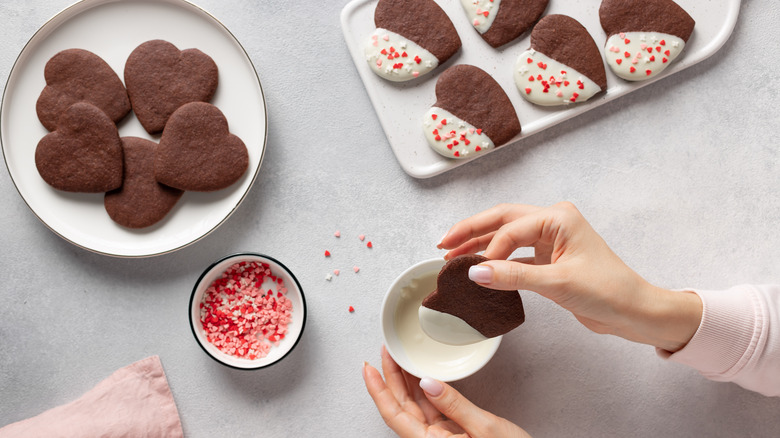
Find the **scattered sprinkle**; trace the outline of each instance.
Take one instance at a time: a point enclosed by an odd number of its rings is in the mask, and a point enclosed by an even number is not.
[[[340,270],[338,269],[334,269],[333,274],[337,276],[340,274]]]
[[[354,272],[357,273],[361,270],[360,269],[358,266],[354,266],[353,269]]]
[[[327,250],[325,250],[325,254],[324,252],[325,257],[330,257],[331,255],[331,253]]]
[[[332,276],[331,274],[327,274],[325,278],[327,281],[331,281],[332,280]]]
[[[369,241],[366,246],[369,248],[373,248],[373,245],[371,241]]]
[[[354,313],[355,310],[353,306],[349,306],[348,310],[350,313]]]
[[[336,230],[338,231],[335,231],[334,236],[338,238],[342,235],[341,234],[340,231]]]
[[[359,240],[363,241],[365,239],[365,235],[361,234],[358,236]]]

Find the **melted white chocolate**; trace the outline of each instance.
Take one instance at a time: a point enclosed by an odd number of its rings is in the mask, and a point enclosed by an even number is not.
[[[424,298],[436,288],[437,270],[427,275],[412,281],[409,286],[403,288],[394,315],[394,327],[398,338],[410,360],[421,370],[455,370],[469,368],[475,363],[481,362],[491,355],[495,345],[493,341],[474,343],[467,345],[450,345],[439,342],[431,338],[422,330],[418,316],[418,311]]]
[[[433,339],[449,345],[465,345],[477,343],[489,339],[459,317],[422,306],[420,306],[418,313],[421,329],[429,336]]]

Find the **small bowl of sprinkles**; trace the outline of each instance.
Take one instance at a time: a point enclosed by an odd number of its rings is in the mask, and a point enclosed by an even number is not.
[[[224,257],[207,268],[195,283],[190,300],[189,312],[190,326],[197,342],[208,355],[221,364],[237,369],[254,370],[269,366],[280,361],[294,349],[303,334],[307,313],[304,293],[295,276],[286,266],[272,257],[255,253],[241,253]]]

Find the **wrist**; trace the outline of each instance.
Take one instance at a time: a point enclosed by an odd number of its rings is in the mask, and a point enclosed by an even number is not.
[[[700,298],[695,293],[684,291],[673,291],[647,284],[629,320],[624,337],[633,341],[648,344],[673,353],[685,347],[696,332],[701,322],[703,306]]]

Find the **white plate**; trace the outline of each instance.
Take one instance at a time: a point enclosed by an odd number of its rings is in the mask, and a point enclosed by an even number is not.
[[[435,101],[434,86],[439,74],[451,65],[468,64],[478,66],[493,76],[503,88],[512,101],[522,126],[522,133],[502,147],[520,143],[523,139],[575,116],[691,66],[714,54],[728,39],[736,22],[741,0],[704,1],[698,0],[676,0],[680,4],[696,21],[695,29],[682,54],[662,73],[654,78],[640,82],[628,82],[617,77],[607,67],[608,89],[585,102],[568,107],[548,108],[534,106],[521,97],[514,83],[512,70],[518,56],[530,46],[530,32],[499,50],[494,49],[484,42],[467,18],[459,0],[437,0],[457,29],[463,45],[459,53],[428,75],[406,83],[395,83],[382,79],[371,71],[365,59],[364,46],[375,28],[373,16],[376,0],[353,0],[341,11],[342,28],[348,48],[393,151],[403,169],[410,175],[417,178],[432,177],[484,156],[491,151],[467,160],[448,159],[436,153],[428,145],[422,132],[422,117]],[[551,0],[545,14],[565,14],[574,18],[587,28],[602,52],[606,36],[600,25],[598,14],[599,1]]]
[[[228,218],[245,197],[257,176],[265,152],[267,131],[267,114],[262,88],[251,61],[235,37],[215,18],[193,4],[180,0],[85,0],[65,9],[41,27],[21,52],[9,76],[0,109],[0,136],[4,157],[12,179],[23,199],[44,224],[57,234],[76,245],[95,252],[119,257],[143,257],[171,252],[193,243],[214,230]],[[122,79],[126,59],[135,47],[150,39],[165,39],[181,49],[196,48],[211,56],[219,68],[219,86],[212,101],[226,116],[231,132],[243,140],[249,151],[249,169],[239,181],[227,189],[210,193],[186,192],[166,218],[151,227],[139,230],[123,228],[112,221],[105,211],[102,194],[76,194],[57,191],[44,182],[35,168],[34,155],[38,141],[48,132],[37,119],[35,104],[45,85],[43,73],[46,62],[59,51],[70,48],[82,48],[93,52],[104,59]],[[136,136],[159,142],[159,136],[149,136],[132,113],[119,123],[120,136]]]

